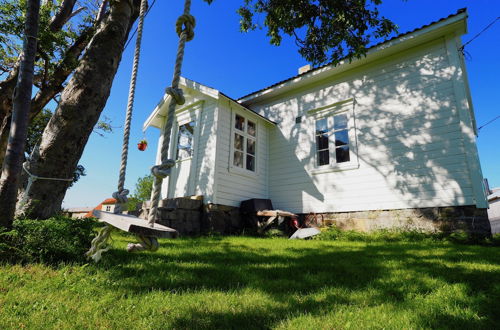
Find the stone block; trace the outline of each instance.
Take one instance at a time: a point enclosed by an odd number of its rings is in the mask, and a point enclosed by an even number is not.
[[[429,232],[444,232],[449,233],[462,230],[480,236],[487,236],[491,235],[491,230],[487,215],[487,209],[479,209],[472,205],[467,206],[459,206],[409,209],[364,211],[354,212],[324,213],[324,225],[335,225],[344,230],[351,230],[370,231],[384,228],[385,229],[418,230]]]
[[[159,207],[163,209],[170,210],[176,209],[195,210],[199,210],[201,209],[203,204],[203,200],[187,197],[181,197],[177,198],[165,199],[160,202]]]

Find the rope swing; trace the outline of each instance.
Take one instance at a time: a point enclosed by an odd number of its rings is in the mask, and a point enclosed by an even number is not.
[[[148,215],[148,227],[153,229],[158,218],[158,207],[161,196],[161,188],[163,180],[171,173],[171,168],[175,165],[175,161],[168,158],[168,151],[170,143],[170,137],[173,125],[175,109],[176,105],[182,105],[185,101],[182,90],[179,86],[181,70],[186,42],[191,41],[194,37],[195,18],[190,14],[191,0],[186,0],[183,14],[177,19],[176,29],[179,39],[172,83],[165,91],[171,98],[168,107],[167,119],[162,131],[161,160],[160,164],[152,167],[151,172],[154,177],[153,190],[150,211]],[[121,214],[125,204],[128,200],[127,196],[130,191],[124,188],[126,175],[130,132],[134,101],[144,21],[147,5],[147,0],[142,0],[141,3],[133,63],[133,67],[130,84],[123,139],[121,163],[118,184],[118,190],[111,195],[118,201],[113,213]],[[107,224],[92,242],[91,249],[85,254],[96,262],[100,261],[102,253],[109,249],[108,239],[114,229],[113,225]],[[128,252],[146,250],[155,251],[160,247],[156,237],[143,234],[137,234],[139,243],[130,243],[127,247]]]

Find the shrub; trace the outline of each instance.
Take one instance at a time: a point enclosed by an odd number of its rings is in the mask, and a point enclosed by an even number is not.
[[[335,226],[323,228],[321,235],[316,236],[315,239],[324,240],[354,241],[371,242],[407,242],[432,241],[447,241],[459,244],[473,244],[495,246],[500,246],[500,234],[496,234],[491,237],[484,237],[484,236],[464,231],[457,231],[450,233],[432,233],[414,230],[382,229],[370,232],[362,232],[351,230],[341,230]]]
[[[97,223],[94,219],[85,219],[81,220],[62,217],[55,217],[45,220],[15,220],[11,231],[0,233],[0,255],[0,260],[23,263],[40,262],[52,264],[63,262],[81,262],[85,261],[84,253],[89,249],[92,240],[95,236],[94,229]]]
[[[353,230],[342,230],[335,226],[331,226],[323,229],[321,235],[317,236],[317,239],[324,240],[356,241],[371,242],[411,242],[429,240],[433,240],[441,238],[441,234],[428,233],[414,230],[408,231],[386,229],[382,229],[370,232],[361,232]]]

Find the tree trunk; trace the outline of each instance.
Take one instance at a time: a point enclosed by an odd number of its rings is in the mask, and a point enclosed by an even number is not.
[[[72,72],[75,67],[81,53],[88,43],[93,29],[88,28],[76,39],[72,46],[68,49],[61,62],[55,70],[47,86],[37,92],[37,94],[33,100],[29,117],[29,121],[34,117],[44,108],[49,101],[63,89],[62,84]],[[12,109],[12,95],[18,79],[19,67],[21,59],[19,59],[14,66],[5,80],[0,82],[0,166],[3,165],[10,129],[10,124]],[[76,2],[75,0],[64,0],[61,4],[58,11],[51,21],[49,27],[52,32],[56,32],[61,29],[66,22],[71,18],[72,11]]]
[[[45,86],[41,90],[40,88],[33,99],[32,98],[28,122],[28,125],[35,116],[37,116],[52,99],[63,90],[63,83],[74,70],[78,63],[78,60],[82,52],[87,45],[93,33],[94,29],[89,27],[87,30],[83,31],[79,38],[76,39],[74,43],[66,52],[64,57],[60,63],[56,68]],[[0,122],[0,167],[3,163],[9,135],[11,118],[10,113],[10,109],[6,109],[7,113],[3,118],[3,121]]]
[[[39,18],[40,0],[28,0],[27,7],[22,59],[19,70],[19,75],[14,95],[11,129],[0,182],[0,225],[9,228],[11,227],[15,211],[18,185],[20,176],[27,133],[28,123],[28,116],[30,109],[34,70],[34,65],[37,47],[37,41],[39,22]]]
[[[111,2],[110,13],[93,37],[74,74],[63,91],[59,105],[44,131],[40,145],[38,158],[30,162],[29,167],[30,171],[37,176],[68,179],[72,177],[90,135],[107,101],[129,31],[138,14],[140,1],[134,0],[133,4],[128,0],[118,0]],[[27,217],[42,219],[49,217],[60,211],[61,204],[70,183],[62,181],[36,180],[28,193],[28,202],[24,205],[18,205],[18,211],[25,213]]]

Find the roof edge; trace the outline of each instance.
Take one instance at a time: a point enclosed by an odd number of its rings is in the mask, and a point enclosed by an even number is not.
[[[299,81],[304,81],[317,76],[319,74],[326,74],[333,75],[342,69],[347,70],[348,67],[368,63],[377,59],[368,57],[393,46],[401,44],[407,41],[413,40],[417,37],[423,37],[434,31],[449,27],[458,22],[464,19],[463,34],[467,33],[467,28],[465,19],[467,18],[467,8],[461,8],[455,13],[443,18],[407,32],[398,35],[394,37],[374,45],[368,48],[366,56],[359,59],[354,59],[350,62],[346,62],[346,57],[338,65],[333,65],[331,62],[303,73],[291,77],[264,88],[243,96],[237,99],[238,104],[244,103],[259,99],[290,84],[293,84]],[[456,30],[460,29],[457,26]]]
[[[218,90],[195,81],[181,76],[179,84],[182,87],[189,88],[214,99],[218,100],[221,96],[233,103],[239,107],[256,115],[267,122],[271,124],[276,125],[276,123],[256,112],[241,104],[234,99],[230,97]],[[165,93],[160,101],[146,120],[143,124],[143,132],[150,126],[157,127],[153,123],[156,118],[160,116],[163,109],[169,104],[171,97],[169,94]]]

